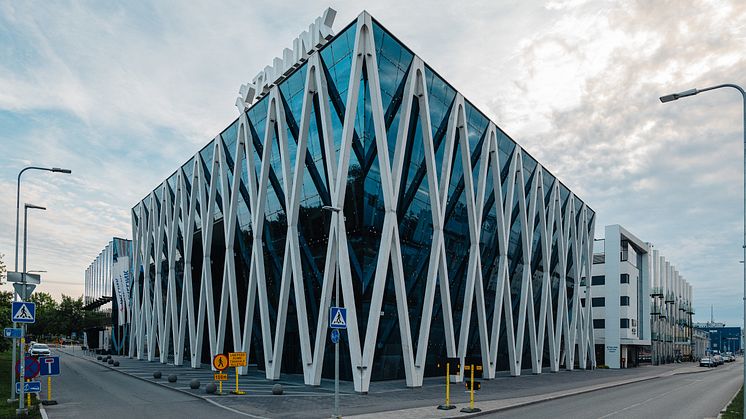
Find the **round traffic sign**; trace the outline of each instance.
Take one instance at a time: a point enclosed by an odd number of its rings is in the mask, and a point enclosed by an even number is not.
[[[26,355],[24,365],[24,378],[29,379],[33,378],[39,375],[41,368],[39,361],[35,358]],[[20,375],[20,359],[16,363],[16,375]]]
[[[229,365],[227,356],[223,354],[219,354],[214,357],[213,361],[213,365],[216,370],[220,370],[221,371],[226,369]]]
[[[331,334],[331,339],[332,343],[336,344],[339,342],[340,334],[338,329],[332,329]]]

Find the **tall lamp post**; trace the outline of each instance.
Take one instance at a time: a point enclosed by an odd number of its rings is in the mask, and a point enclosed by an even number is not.
[[[681,98],[695,95],[707,91],[723,88],[732,88],[738,90],[742,96],[743,104],[742,112],[743,116],[744,155],[743,157],[744,165],[744,219],[743,244],[744,260],[746,260],[746,92],[741,86],[734,84],[728,83],[709,87],[702,89],[691,89],[683,92],[666,95],[659,98],[662,103],[667,103]],[[744,275],[743,279],[744,285],[743,305],[744,328],[746,328],[746,263],[744,263]],[[744,385],[746,385],[746,363],[745,361],[743,371]],[[746,418],[746,404],[744,404],[744,415]]]
[[[16,218],[15,241],[15,260],[14,271],[18,273],[19,247],[19,224],[20,202],[20,193],[21,177],[23,173],[29,170],[34,170],[47,171],[55,173],[71,174],[71,170],[57,167],[50,168],[37,166],[29,166],[24,168],[18,173],[17,180]],[[15,371],[11,367],[11,383],[9,403],[15,402]],[[12,344],[12,365],[15,365],[16,361],[16,345]],[[14,291],[14,301],[17,301],[17,295]],[[17,327],[17,323],[14,323],[13,328]]]
[[[335,351],[335,382],[334,405],[334,409],[332,417],[334,419],[338,419],[341,417],[339,413],[339,339],[334,343]],[[334,276],[334,306],[338,306],[339,298],[338,281],[337,268],[335,265]],[[330,212],[339,216],[339,214],[342,210],[341,208],[332,206],[323,206],[322,210]],[[330,306],[328,310],[332,310]]]

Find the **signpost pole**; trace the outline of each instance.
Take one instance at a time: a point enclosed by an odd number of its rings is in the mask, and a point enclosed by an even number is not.
[[[51,376],[47,376],[47,401],[49,402],[52,400],[51,395],[52,388],[51,385]]]
[[[338,340],[335,344],[335,382],[334,405],[334,413],[333,417],[336,419],[340,418],[339,411],[339,343]],[[335,307],[339,307],[339,297],[337,268],[335,266]]]
[[[19,374],[18,381],[20,384],[20,390],[18,399],[19,403],[16,413],[21,414],[25,413],[23,404],[24,400],[24,388],[25,366],[25,357],[23,353],[23,349],[25,345],[25,327],[26,326],[22,325],[23,335],[20,340],[19,363]]]
[[[15,372],[11,367],[11,377],[12,375],[11,384],[11,395],[9,399],[8,398],[8,403],[12,403],[16,400],[15,385],[16,381]],[[15,366],[16,360],[16,353],[17,347],[19,343],[19,339],[13,338],[12,347],[12,363],[11,365]],[[18,300],[17,299],[17,295],[14,290],[14,301]],[[17,328],[18,324],[14,322],[13,324],[13,328]],[[16,266],[17,264],[17,256],[16,258]],[[16,249],[16,256],[17,254],[17,247]],[[17,265],[16,268],[17,271]]]

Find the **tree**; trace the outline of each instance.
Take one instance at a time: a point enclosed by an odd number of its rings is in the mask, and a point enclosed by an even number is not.
[[[11,317],[11,304],[13,300],[13,293],[9,291],[0,291],[0,327],[3,328],[8,327],[12,327]],[[0,351],[5,351],[10,349],[12,340],[4,338],[0,338]]]
[[[49,293],[42,292],[35,292],[28,299],[36,304],[35,322],[27,325],[28,334],[39,336],[46,335],[55,335],[59,333],[56,320],[58,316],[58,304]]]
[[[58,313],[56,317],[57,325],[56,329],[60,335],[70,335],[73,331],[77,334],[82,331],[84,318],[83,305],[83,300],[82,296],[77,298],[78,299],[62,294],[62,300],[59,305]]]

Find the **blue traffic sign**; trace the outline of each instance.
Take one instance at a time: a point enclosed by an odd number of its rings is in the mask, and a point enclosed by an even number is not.
[[[24,392],[25,394],[32,393],[40,393],[41,391],[41,382],[39,381],[30,381],[24,383]],[[20,395],[20,382],[16,382],[16,393]]]
[[[16,339],[17,338],[21,338],[23,335],[23,330],[20,328],[4,328],[4,336],[7,338],[12,338]]]
[[[39,362],[41,366],[40,375],[43,376],[53,376],[60,375],[60,360],[59,356],[50,356],[46,357],[40,357]]]
[[[340,307],[331,307],[329,317],[329,327],[333,329],[347,329],[346,314],[346,308]]]
[[[336,344],[338,343],[340,338],[340,334],[338,329],[332,329],[331,332],[331,339],[332,343]]]
[[[20,323],[35,323],[35,304],[31,302],[12,302],[12,321]]]

